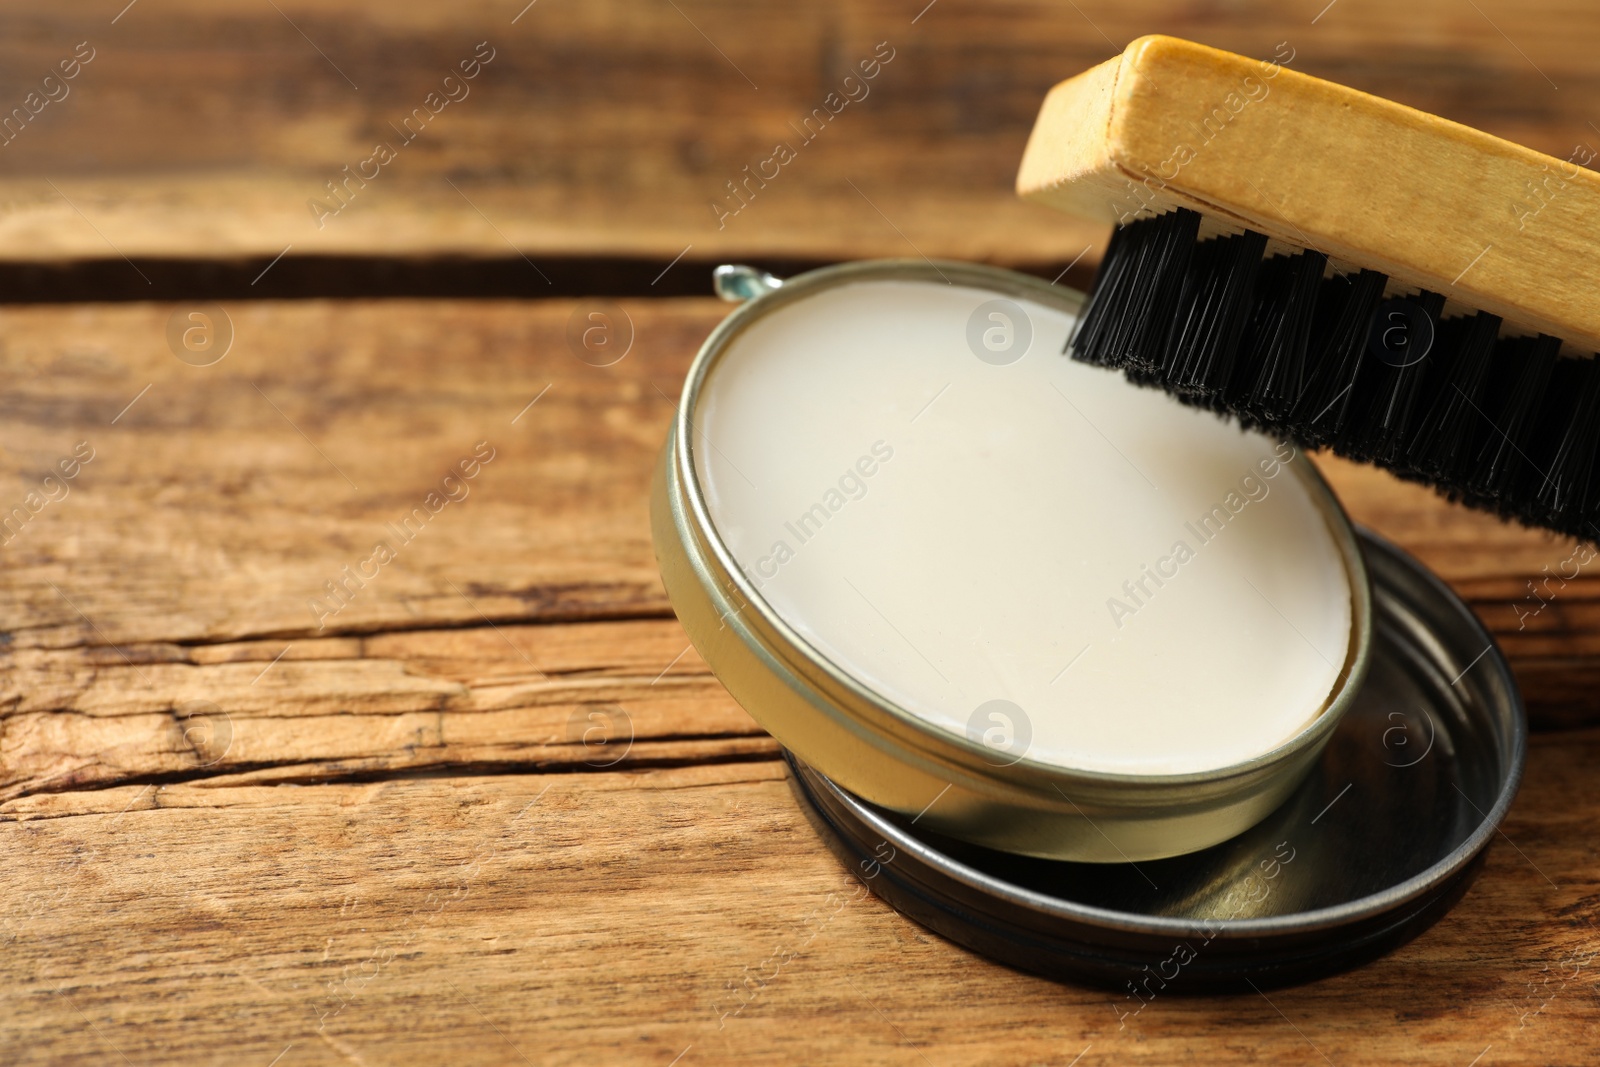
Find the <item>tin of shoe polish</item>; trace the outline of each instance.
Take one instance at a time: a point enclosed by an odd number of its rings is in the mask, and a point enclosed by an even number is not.
[[[1126,642],[1135,654],[1114,670],[1097,663],[1102,644],[1081,669],[1132,687],[1157,668],[1154,656],[1196,665],[1216,714],[1275,677],[1301,677],[1242,636],[1248,618],[1258,638],[1327,668],[1329,682],[1271,742],[1222,762],[1146,772],[1090,767],[1041,757],[1038,743],[996,750],[973,722],[1002,692],[971,693],[948,726],[930,721],[927,698],[917,710],[826,649],[773,606],[763,585],[789,556],[757,561],[729,547],[738,525],[719,527],[705,464],[726,462],[734,488],[765,500],[798,454],[834,447],[854,404],[911,437],[874,494],[942,484],[949,470],[925,459],[954,464],[996,445],[1021,405],[1037,404],[1031,425],[1072,427],[1073,441],[1013,452],[1014,495],[964,509],[1008,528],[971,530],[974,553],[920,566],[904,554],[810,576],[866,603],[855,609],[914,670],[944,678],[933,660],[984,659],[1001,681],[1021,676],[1048,696],[1071,688],[1048,689],[1083,638],[1055,650],[1059,661],[1022,664],[1011,646],[993,642],[971,657],[972,641],[923,652],[917,618],[881,607],[872,579],[981,584],[978,606],[995,622],[1022,588],[1040,587],[1039,575],[1017,566],[994,578],[1019,537],[1032,537],[1037,559],[1093,566],[1093,549],[1062,555],[1058,524],[1016,517],[1042,480],[1077,466],[1106,482],[1106,492],[1071,497],[1070,519],[1096,523],[1146,502],[1199,494],[1198,482],[1169,482],[1159,491],[1127,454],[1216,457],[1206,472],[1234,477],[1272,443],[1059,355],[1083,295],[1024,275],[971,264],[897,261],[840,264],[782,282],[746,268],[719,268],[719,293],[744,302],[710,335],[691,368],[651,491],[652,534],[664,584],[689,638],[732,695],[790,751],[858,797],[955,838],[1018,854],[1111,864],[1179,855],[1227,841],[1267,817],[1301,784],[1344,715],[1367,669],[1371,632],[1370,586],[1354,533],[1337,501],[1309,460],[1285,459],[1275,488],[1304,518],[1297,537],[1276,537],[1261,550],[1325,540],[1339,574],[1295,621],[1255,586],[1263,575],[1227,568],[1230,594],[1247,602],[1234,613],[1200,597],[1208,612],[1166,641]],[[1064,634],[1091,616],[1109,645],[1121,639],[1121,622],[1106,596],[1122,579],[1155,577],[1121,562],[1113,581],[1088,583],[1010,637]],[[751,373],[742,355],[798,323],[833,330],[826,341],[807,335],[802,358],[783,388],[728,395],[718,385]],[[802,542],[807,516],[848,525],[868,506],[840,499],[826,508],[795,501],[781,535],[803,555],[779,576],[792,583],[826,551]],[[1207,554],[1234,550],[1202,547],[1193,518],[1221,492],[1212,480],[1190,510],[1161,513],[1162,546],[1182,535]],[[1128,728],[1111,710],[1081,698],[1068,706],[1089,729],[1103,724],[1129,742],[1162,742],[1162,734]],[[1146,706],[1196,723],[1214,720],[1182,714],[1197,696],[1180,677],[1153,692]],[[1138,623],[1160,625],[1170,607],[1208,580],[1205,562],[1161,594],[1163,608]],[[1348,619],[1348,633],[1323,653],[1300,631],[1337,611]],[[888,350],[915,355],[861,402],[869,363]],[[746,438],[763,465],[705,428],[715,415],[756,430]],[[973,376],[928,417],[916,409],[948,374]],[[944,413],[973,397],[999,397],[1012,406],[986,410],[980,423]],[[1187,420],[1143,454],[1129,440],[1170,419]],[[1010,353],[989,353],[978,338],[1015,327]],[[827,408],[804,407],[796,396],[822,381],[829,388]],[[805,411],[807,421],[780,433],[785,407]],[[1120,443],[1110,442],[1093,419],[1118,419]],[[974,635],[986,624],[964,615],[954,627]],[[913,541],[935,533],[923,526],[895,531]],[[1051,375],[1058,373],[1085,392],[1068,396]],[[1225,675],[1208,657],[1227,657],[1235,668]],[[863,450],[873,435],[857,429],[849,435]],[[903,293],[921,292],[913,314]],[[1130,609],[1142,602],[1127,582]],[[1272,580],[1298,571],[1280,564]]]
[[[951,941],[1018,969],[1044,976],[1110,986],[1126,994],[1125,1011],[1134,1013],[1159,992],[1200,993],[1299,983],[1354,966],[1401,945],[1439,919],[1467,890],[1518,788],[1526,755],[1526,727],[1520,695],[1502,653],[1467,606],[1418,562],[1371,532],[1360,532],[1372,584],[1374,635],[1368,674],[1310,775],[1280,808],[1238,837],[1189,855],[1129,864],[1090,864],[1032,859],[957,841],[850,795],[790,755],[793,791],[822,838],[849,869],[895,909]]]

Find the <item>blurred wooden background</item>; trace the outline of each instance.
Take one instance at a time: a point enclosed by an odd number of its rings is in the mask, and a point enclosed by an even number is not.
[[[689,358],[726,309],[705,296],[711,264],[732,259],[789,267],[874,255],[978,258],[1086,285],[1105,233],[1012,201],[1011,179],[1045,89],[1154,31],[1266,57],[1288,42],[1295,66],[1566,156],[1581,142],[1600,148],[1600,9],[1570,1],[1063,3],[734,3],[700,0],[455,2],[112,0],[0,11],[0,240],[0,505],[16,505],[82,440],[96,457],[5,546],[0,598],[0,909],[4,1063],[928,1063],[1286,1062],[1491,1064],[1600,1061],[1598,801],[1588,787],[1600,757],[1600,585],[1588,571],[1530,600],[1529,584],[1561,569],[1573,546],[1468,513],[1375,471],[1324,463],[1352,514],[1416,553],[1469,599],[1512,657],[1536,728],[1527,784],[1479,883],[1438,928],[1360,972],[1260,998],[1164,998],[1119,1027],[1120,995],[1024,978],[954,949],[870,899],[839,907],[853,887],[793,807],[774,745],[708,674],[670,615],[649,547],[645,487]],[[482,439],[498,451],[474,486],[320,632],[305,603]],[[717,201],[883,43],[894,58],[738,215],[718,221]],[[494,58],[321,228],[307,204],[372,151],[485,41]],[[612,300],[635,332],[628,358],[604,369],[577,360],[564,339],[569,318]],[[169,325],[214,300],[232,323],[232,348],[211,367],[175,358]],[[63,84],[42,81],[85,42],[93,57]],[[795,958],[775,976],[762,965],[785,949]]]
[[[154,257],[201,257],[352,254],[508,256],[511,243],[529,256],[673,257],[690,244],[699,263],[746,255],[832,259],[922,253],[1012,264],[1066,263],[1099,234],[1013,201],[1010,185],[1036,109],[1047,87],[1118,52],[1131,38],[1159,31],[1262,57],[1288,41],[1293,67],[1429,110],[1565,158],[1579,140],[1599,144],[1593,7],[1577,1],[1435,0],[1400,5],[1364,0],[1142,2],[843,0],[790,4],[696,0],[467,0],[441,5],[371,0],[266,0],[245,4],[157,0],[110,1],[45,6],[6,16],[0,44],[0,106],[9,111],[82,40],[96,51],[70,88],[0,151],[0,255],[7,259]],[[353,167],[485,40],[495,58],[341,214],[318,229],[307,206],[346,165]],[[719,229],[710,205],[826,98],[883,41],[894,54],[879,76],[736,217]]]

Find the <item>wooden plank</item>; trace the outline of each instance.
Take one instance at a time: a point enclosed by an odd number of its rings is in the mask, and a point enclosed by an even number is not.
[[[0,743],[0,799],[155,779],[173,781],[247,773],[251,782],[299,782],[449,770],[456,773],[555,767],[575,770],[702,760],[774,757],[777,745],[745,714],[709,672],[673,620],[413,631],[364,637],[194,645],[145,645],[114,649],[17,650],[6,660],[0,703],[6,709]]]
[[[214,366],[195,367],[177,359],[167,345],[168,306],[0,309],[10,387],[1,403],[7,515],[82,441],[94,452],[58,502],[45,502],[6,545],[10,580],[0,598],[0,630],[10,631],[12,648],[143,642],[201,642],[425,628],[513,618],[539,620],[668,615],[650,549],[645,504],[648,480],[689,355],[726,306],[706,300],[670,304],[624,303],[617,315],[630,316],[636,340],[626,358],[604,369],[581,362],[568,348],[565,331],[578,303],[413,305],[387,302],[235,306],[233,350]],[[460,462],[493,453],[472,479],[455,478],[460,502],[446,502],[444,479]],[[326,590],[363,566],[378,576],[348,590],[342,610]],[[397,558],[384,565],[369,564],[377,541],[389,543]]]
[[[0,149],[0,257],[11,260],[160,256],[219,257],[356,253],[501,255],[648,256],[665,263],[693,244],[690,257],[779,256],[830,258],[920,254],[1021,263],[1067,262],[1105,231],[1014,201],[1010,186],[1032,121],[1049,86],[1114,54],[1142,33],[1169,33],[1261,58],[1287,40],[1293,67],[1400,101],[1565,158],[1579,141],[1600,144],[1584,105],[1600,87],[1591,54],[1600,11],[1572,0],[1387,3],[1344,0],[1318,18],[1258,0],[1221,5],[1015,0],[1002,8],[945,0],[932,7],[886,0],[771,6],[704,0],[525,5],[506,0],[466,0],[446,6],[383,0],[294,0],[245,7],[175,0],[158,4],[64,4],[0,14],[0,116],[47,88],[61,99],[41,104]],[[319,228],[308,203],[372,155],[377,142],[400,144],[394,129],[486,40],[494,59],[366,184],[351,184],[346,206]],[[749,204],[727,219],[711,207],[784,142],[796,157],[744,194]],[[895,56],[864,89],[844,84],[883,41]],[[41,82],[86,40],[94,57],[59,88]],[[794,129],[817,108],[839,108],[810,142]]]
[[[0,833],[12,859],[0,874],[0,985],[9,995],[0,1062],[41,1062],[709,1062],[1175,1062],[1206,1052],[1254,1062],[1595,1061],[1594,986],[1593,729],[1536,737],[1527,786],[1478,886],[1443,924],[1395,956],[1354,974],[1263,999],[1162,999],[1119,1030],[1112,995],[1020,977],[953,948],[860,894],[797,813],[767,740],[684,648],[655,574],[642,498],[689,355],[726,308],[708,301],[623,301],[636,341],[624,360],[602,369],[574,358],[567,325],[593,303],[466,302],[231,304],[234,347],[212,367],[174,358],[168,306],[0,308],[0,520],[25,507],[0,582]],[[1312,22],[1257,1],[1171,10],[1152,3],[828,3],[780,8],[691,0],[668,4],[281,0],[261,7],[113,2],[0,13],[0,118],[85,38],[97,55],[0,157],[0,261],[331,254],[653,257],[681,271],[740,256],[944,255],[1031,264],[1067,261],[1104,235],[1011,200],[1011,176],[1045,88],[1156,29],[1263,56],[1290,35],[1299,67],[1564,155],[1586,134],[1594,11],[1578,5],[1344,0]],[[1600,589],[1585,566],[1565,580],[1572,546],[1457,510],[1375,471],[1324,463],[1353,513],[1417,552],[1466,594],[1507,643],[1541,725],[1591,722]],[[471,89],[319,230],[306,203],[485,39],[498,51]],[[720,229],[710,202],[882,40],[897,50],[871,89]],[[336,613],[308,605],[483,442],[495,457]],[[79,441],[94,452],[58,494]]]
[[[15,861],[0,872],[7,940],[0,968],[9,1014],[0,1042],[6,1062],[263,1063],[473,1063],[816,1064],[1177,1063],[1199,1058],[1254,1063],[1570,1063],[1600,1059],[1595,867],[1588,834],[1600,812],[1588,783],[1600,751],[1600,732],[1536,740],[1523,793],[1478,882],[1454,911],[1418,940],[1357,972],[1264,996],[1158,997],[1136,1015],[1118,993],[1053,984],[992,965],[930,935],[868,896],[824,850],[797,809],[776,762],[641,772],[406,780],[294,788],[215,785],[134,786],[29,798],[7,804],[0,830]]]
[[[10,515],[79,442],[89,442],[95,457],[6,542],[6,583],[0,586],[0,663],[17,669],[27,648],[62,651],[36,667],[63,694],[86,672],[133,683],[106,715],[156,712],[175,699],[206,699],[192,684],[237,694],[238,677],[187,672],[208,645],[235,645],[256,662],[295,642],[289,661],[345,646],[311,644],[309,638],[524,622],[667,618],[671,612],[654,567],[645,502],[650,472],[691,355],[727,307],[712,301],[621,302],[636,339],[622,362],[601,369],[578,360],[565,342],[567,322],[591,302],[390,302],[243,304],[234,307],[235,347],[215,366],[189,366],[170,352],[165,331],[174,309],[150,306],[0,308],[0,371],[12,385],[0,402],[0,515]],[[1467,597],[1506,646],[1539,724],[1595,719],[1591,688],[1600,678],[1600,586],[1592,557],[1577,563],[1572,544],[1463,510],[1373,469],[1322,459],[1350,513],[1411,550]],[[423,505],[449,469],[485,440],[495,449],[461,501],[445,506],[408,545],[389,528]],[[309,608],[312,597],[331,607],[325,585],[369,559],[377,539],[393,539],[398,556],[333,614]],[[380,713],[415,713],[419,695],[399,683],[406,657],[375,653],[367,643]],[[139,739],[101,737],[108,750],[173,754],[173,722],[148,719]],[[40,777],[66,770],[42,733],[37,748],[12,756]],[[595,644],[599,664],[629,664],[637,679],[666,666]],[[235,705],[211,695],[227,713],[269,713],[257,698]],[[361,745],[314,758],[379,758]],[[171,771],[160,760],[127,773]],[[65,695],[52,708],[84,712]],[[675,654],[658,632],[650,646]],[[263,760],[299,761],[285,750]]]

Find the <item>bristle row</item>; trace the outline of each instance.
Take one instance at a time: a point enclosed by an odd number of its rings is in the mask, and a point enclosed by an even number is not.
[[[1268,239],[1255,231],[1199,240],[1199,214],[1181,209],[1120,227],[1113,236],[1091,296],[1067,345],[1075,359],[1122,370],[1139,384],[1159,386],[1191,404],[1234,415],[1242,424],[1282,435],[1305,447],[1322,447],[1433,486],[1451,498],[1516,520],[1592,540],[1600,538],[1600,375],[1595,358],[1561,358],[1559,341],[1549,337],[1499,337],[1500,319],[1485,312],[1442,319],[1444,296],[1424,291],[1385,302],[1386,276],[1369,270],[1326,277],[1327,258],[1315,250],[1263,258]]]

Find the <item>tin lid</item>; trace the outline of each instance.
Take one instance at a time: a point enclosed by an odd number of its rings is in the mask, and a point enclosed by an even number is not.
[[[1251,829],[1224,843],[1187,856],[1129,864],[1087,864],[1026,858],[956,841],[854,797],[791,756],[794,790],[822,837],[853,872],[897,910],[948,939],[1010,966],[1041,975],[1111,985],[1127,995],[1119,1010],[1134,1014],[1159,991],[1204,992],[1296,983],[1354,966],[1402,944],[1436,921],[1466,890],[1519,785],[1525,760],[1526,728],[1520,695],[1501,651],[1467,606],[1417,561],[1368,531],[1359,532],[1373,584],[1374,632],[1369,673],[1310,776],[1284,804]]]

